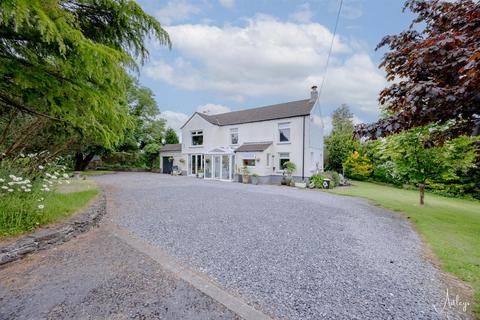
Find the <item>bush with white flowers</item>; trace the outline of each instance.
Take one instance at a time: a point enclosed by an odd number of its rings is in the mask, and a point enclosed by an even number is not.
[[[49,193],[53,191],[58,184],[70,183],[69,176],[66,171],[66,166],[61,164],[62,159],[58,158],[50,162],[39,164],[37,160],[41,158],[36,154],[20,154],[15,159],[0,161],[0,235],[7,235],[11,233],[15,233],[19,230],[28,231],[42,222],[42,213],[46,206],[45,201]]]

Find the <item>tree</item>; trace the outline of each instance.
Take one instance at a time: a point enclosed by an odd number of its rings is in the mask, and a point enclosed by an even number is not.
[[[145,61],[149,55],[144,40],[149,35],[162,44],[170,45],[170,39],[157,20],[146,14],[134,1],[124,0],[5,0],[0,2],[0,106],[0,160],[24,149],[48,150],[52,153],[62,152],[75,141],[87,141],[96,146],[111,147],[120,142],[126,129],[132,126],[128,113],[127,88],[129,81],[129,72],[137,70],[136,60]],[[48,134],[55,139],[51,140],[40,138]]]
[[[396,171],[406,182],[418,185],[420,196],[420,204],[424,205],[424,195],[426,183],[440,177],[444,180],[449,180],[457,178],[460,172],[465,172],[475,166],[475,150],[470,146],[471,142],[468,138],[463,137],[450,141],[444,146],[425,147],[429,144],[431,136],[436,134],[435,130],[440,132],[442,128],[426,127],[409,130],[399,134],[393,135],[388,138],[385,151],[394,162]]]
[[[172,128],[168,128],[166,131],[165,136],[165,143],[168,144],[177,144],[179,143],[179,139],[176,133]]]
[[[137,79],[131,78],[127,86],[128,117],[131,124],[119,137],[120,141],[117,145],[109,146],[100,145],[94,141],[82,140],[78,141],[74,148],[75,152],[75,165],[74,167],[76,171],[83,171],[88,165],[91,159],[96,155],[108,155],[115,151],[130,152],[136,152],[142,149],[147,145],[152,144],[160,144],[164,133],[165,123],[164,119],[158,119],[160,113],[152,91],[148,88],[142,86]]]
[[[397,35],[387,36],[381,41],[377,48],[388,47],[389,51],[385,53],[381,65],[387,71],[387,79],[393,83],[381,92],[379,100],[391,114],[387,117],[369,125],[362,124],[356,127],[356,135],[375,138],[430,124],[445,125],[444,130],[431,137],[437,143],[462,135],[480,135],[480,115],[479,111],[480,99],[480,52],[479,48],[480,38],[480,3],[472,0],[453,1],[435,0],[410,0],[406,2],[404,10],[408,9],[417,15],[409,29]]]
[[[352,118],[353,120],[353,115],[347,105],[343,104],[335,110],[332,116],[332,131],[330,135],[326,137],[325,141],[327,157],[327,161],[326,168],[333,171],[341,172],[343,167],[343,163],[352,153],[355,149],[355,142],[352,137],[354,128]]]

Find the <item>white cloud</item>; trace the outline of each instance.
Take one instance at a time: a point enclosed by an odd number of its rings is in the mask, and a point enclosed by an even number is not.
[[[244,27],[228,25],[221,27],[198,24],[189,24],[173,26],[166,28],[181,56],[170,64],[160,59],[145,67],[145,71],[148,76],[188,90],[206,90],[213,91],[233,100],[240,101],[246,97],[265,96],[270,95],[285,98],[300,98],[308,96],[310,86],[321,82],[332,34],[327,28],[317,23],[305,23],[301,24],[280,21],[270,16],[258,15],[246,22]],[[321,103],[335,106],[346,103],[365,112],[376,113],[378,92],[385,86],[385,80],[382,72],[375,66],[370,57],[352,42],[347,42],[341,37],[336,37],[327,79],[322,96]]]
[[[166,120],[166,127],[169,127],[175,130],[177,134],[177,135],[181,140],[181,132],[180,127],[188,120],[189,116],[189,115],[186,114],[181,112],[177,112],[168,110],[161,113],[159,117]]]
[[[199,106],[197,109],[197,113],[198,112],[210,115],[224,113],[229,112],[232,110],[231,109],[225,106],[216,104],[208,103],[207,104]]]
[[[156,16],[162,24],[168,25],[176,21],[185,21],[193,15],[200,13],[200,8],[184,0],[180,0],[176,1],[171,0],[162,8],[156,12]]]
[[[228,8],[232,8],[235,4],[235,0],[219,0],[219,2],[223,7]]]
[[[302,23],[309,23],[311,20],[313,16],[309,3],[304,3],[297,8],[297,10],[290,15],[290,19],[297,22]]]
[[[341,15],[343,18],[350,19],[356,19],[362,16],[363,15],[363,11],[361,7],[361,1],[359,0],[347,0],[349,1],[344,1],[344,3],[342,7]]]

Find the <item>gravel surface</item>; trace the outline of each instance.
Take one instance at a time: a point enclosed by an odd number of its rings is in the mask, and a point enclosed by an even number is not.
[[[22,260],[10,263],[0,270],[0,319],[29,319],[177,319],[238,319],[238,317],[213,300],[171,274],[162,270],[155,261],[136,251],[101,228],[82,235],[60,246],[34,254]]]
[[[96,182],[115,190],[111,195],[116,208],[115,222],[149,242],[163,248],[170,254],[207,275],[229,290],[273,316],[295,319],[442,319],[445,315],[434,311],[434,305],[441,306],[445,291],[439,271],[423,257],[421,241],[408,222],[397,214],[369,205],[364,200],[337,196],[315,191],[276,186],[255,186],[145,173],[125,173],[95,177]],[[451,313],[450,319],[462,316]]]

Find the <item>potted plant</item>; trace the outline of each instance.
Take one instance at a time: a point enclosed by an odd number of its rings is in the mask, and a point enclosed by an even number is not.
[[[242,181],[245,185],[246,184],[249,182],[249,170],[247,166],[243,166],[242,169]]]
[[[296,166],[293,162],[289,161],[288,161],[283,164],[284,173],[287,173],[287,180],[286,178],[287,185],[291,185],[295,183],[292,177],[293,172],[296,170]]]
[[[254,173],[251,176],[252,184],[257,185],[259,181],[258,176],[258,174]]]
[[[282,174],[281,185],[288,185],[287,180],[285,176],[285,171],[283,171]]]

